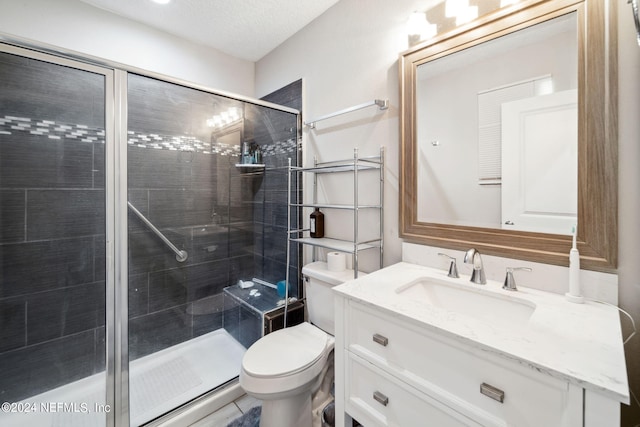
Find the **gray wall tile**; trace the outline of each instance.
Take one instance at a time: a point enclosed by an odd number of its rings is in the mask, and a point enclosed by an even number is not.
[[[23,241],[25,240],[25,190],[0,190],[0,243]]]

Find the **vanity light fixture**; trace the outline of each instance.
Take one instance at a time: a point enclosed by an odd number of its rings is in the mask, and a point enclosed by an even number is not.
[[[439,32],[444,32],[448,31],[456,26],[461,26],[477,19],[482,12],[483,16],[500,8],[504,8],[518,3],[522,0],[499,0],[488,1],[485,3],[478,1],[474,1],[475,5],[470,5],[470,0],[445,0],[426,12],[413,12],[410,16],[407,22],[407,29],[410,46],[414,46],[420,42],[435,37]],[[438,23],[433,24],[427,20],[427,15]],[[640,0],[627,0],[637,2]]]
[[[150,0],[153,1],[155,3],[163,5],[165,5],[169,3],[170,3],[171,0]]]
[[[407,25],[409,38],[413,41],[417,42],[431,38],[437,34],[437,25],[429,22],[426,17],[426,13],[422,12],[413,12],[410,16]]]

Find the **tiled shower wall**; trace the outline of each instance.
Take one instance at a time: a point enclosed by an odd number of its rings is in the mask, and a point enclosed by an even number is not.
[[[0,367],[0,400],[10,402],[104,370],[105,279],[104,130],[104,84],[102,76],[7,54],[0,54]]]
[[[284,279],[286,260],[287,230],[287,192],[292,191],[291,198],[294,203],[302,199],[302,189],[296,184],[297,174],[292,174],[291,190],[288,186],[287,160],[291,158],[292,166],[301,165],[301,148],[297,138],[295,124],[281,115],[276,115],[274,111],[265,110],[266,120],[261,121],[270,125],[255,126],[254,138],[259,145],[264,148],[266,169],[264,178],[254,198],[265,203],[259,203],[254,212],[255,235],[256,247],[262,249],[256,259],[256,266],[264,279],[273,283]],[[302,80],[298,80],[262,98],[263,100],[302,111]],[[292,293],[296,297],[302,295],[298,260],[299,245],[293,243],[290,254],[289,271]],[[294,228],[300,220],[296,217],[297,211],[294,207],[291,211],[291,220]],[[274,145],[269,141],[282,141]]]
[[[253,191],[251,202],[253,229],[253,276],[273,284],[285,279],[287,262],[286,256],[288,219],[287,217],[288,191],[291,191],[292,202],[302,200],[302,190],[294,179],[288,189],[288,158],[294,167],[301,164],[301,149],[297,134],[297,124],[289,117],[275,110],[250,106],[246,115],[250,124],[246,129],[245,140],[254,142],[262,149],[265,166],[264,171],[241,174],[243,180],[250,184]],[[262,336],[262,317],[256,311],[235,303],[225,297],[226,320],[237,314],[240,327],[236,328],[226,321],[224,325],[238,341],[247,347]],[[301,110],[302,106],[302,80],[298,80],[262,98],[263,100]],[[299,273],[299,245],[292,243],[289,264],[290,296],[302,297],[302,285]],[[291,221],[294,228],[299,224],[296,209],[292,209]]]
[[[269,165],[281,164],[284,157],[297,157],[296,115],[217,96],[140,76],[129,76],[129,200],[175,244],[190,254],[185,263],[177,262],[173,253],[145,228],[138,219],[129,214],[130,280],[130,352],[134,359],[222,327],[247,347],[259,338],[261,329],[255,325],[260,319],[251,311],[223,299],[223,288],[256,277],[273,282],[284,277],[285,260],[282,256],[286,247],[286,228],[271,232],[273,226],[286,227],[286,220],[269,214],[268,224],[256,222],[257,211],[280,204],[272,198],[285,193],[284,207],[286,213],[286,181],[274,179],[284,172],[272,173]],[[239,161],[240,140],[251,141],[261,146],[267,169],[258,173],[249,173],[235,166]],[[212,113],[239,107],[244,117],[241,125],[212,130],[203,126]],[[275,234],[283,234],[285,241]]]
[[[15,401],[104,370],[105,363],[104,112],[103,77],[2,53],[0,61],[3,88],[0,119],[0,359],[0,399]],[[297,147],[280,138],[285,120],[280,114],[292,117],[289,127],[295,127],[295,115],[269,112],[225,98],[138,76],[129,76],[129,201],[155,224],[175,245],[189,253],[187,262],[177,263],[174,254],[129,211],[129,350],[132,360],[224,326],[246,346],[255,340],[254,333],[242,335],[243,317],[237,306],[225,313],[221,292],[224,287],[259,274],[277,274],[270,261],[283,262],[276,249],[257,248],[254,207],[268,205],[264,198],[276,188],[261,190],[270,180],[267,175],[246,177],[236,167],[238,147],[215,139],[203,123],[215,112],[236,105],[245,109],[244,133],[263,145],[267,163],[288,150],[297,153]],[[24,93],[35,94],[33,99],[25,100]],[[272,118],[275,124],[261,122]]]

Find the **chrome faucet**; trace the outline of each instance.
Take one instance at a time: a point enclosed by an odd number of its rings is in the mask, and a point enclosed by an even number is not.
[[[474,248],[470,248],[465,254],[464,259],[464,263],[473,264],[473,271],[471,275],[470,281],[477,284],[486,284],[486,278],[484,270],[481,256],[479,251]]]

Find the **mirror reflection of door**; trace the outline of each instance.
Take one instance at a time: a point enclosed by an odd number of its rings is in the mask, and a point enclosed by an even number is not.
[[[501,104],[542,94],[576,91],[578,82],[577,33],[578,19],[575,13],[569,13],[498,38],[427,61],[417,67],[416,82],[417,197],[416,210],[418,222],[529,231],[569,235],[576,221],[577,201],[577,155],[553,154],[567,163],[554,166],[573,175],[562,179],[552,170],[545,169],[552,164],[547,160],[533,161],[534,156],[550,152],[548,147],[528,157],[527,162],[507,162],[530,169],[521,172],[528,178],[526,193],[510,199],[505,197],[502,152],[501,147],[510,142],[502,139]],[[561,119],[561,127],[548,122],[534,130],[534,134],[524,138],[543,138],[546,142],[567,139],[566,122]],[[547,187],[533,188],[543,184],[531,182],[534,175],[553,183],[553,192]],[[521,214],[503,213],[503,206],[511,205],[521,210]],[[549,226],[546,221],[551,217],[568,219],[569,227],[564,221]],[[577,120],[573,120],[572,135],[577,135]],[[505,227],[504,221],[510,221],[520,228]],[[577,147],[577,138],[573,137],[572,149]],[[542,211],[545,220],[536,222]],[[543,168],[537,172],[532,170],[536,165]],[[537,134],[548,130],[546,136]]]
[[[570,233],[577,220],[577,142],[577,90],[569,90],[523,99],[502,104],[502,220],[503,228],[527,231],[535,231],[562,234]]]

